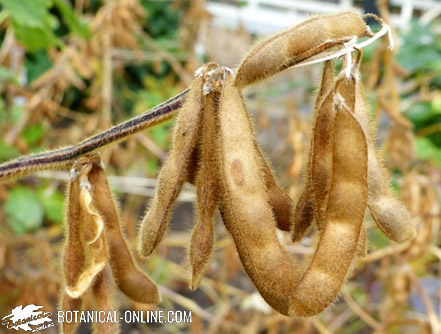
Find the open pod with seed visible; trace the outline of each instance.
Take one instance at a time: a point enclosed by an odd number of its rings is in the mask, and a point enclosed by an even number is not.
[[[121,231],[119,217],[105,173],[98,155],[94,155],[80,158],[72,167],[67,200],[66,224],[67,230],[63,264],[65,283],[62,295],[61,306],[62,310],[81,310],[84,306],[83,299],[86,295],[90,295],[97,310],[114,310],[113,297],[113,286],[115,281],[117,287],[132,300],[142,303],[158,303],[160,299],[156,285],[143,273],[137,268]],[[116,332],[118,327],[110,324],[96,324],[96,331],[100,333],[109,333]],[[63,333],[71,333],[75,331],[75,325],[65,323],[63,327]]]
[[[93,165],[90,163],[88,158],[81,158],[73,168],[71,172],[71,180],[68,191],[67,204],[66,225],[68,229],[64,254],[64,270],[66,282],[65,292],[72,298],[79,298],[89,288],[97,274],[104,268],[108,261],[109,254],[106,239],[104,232],[104,223],[101,216],[97,213],[92,204],[91,184],[88,179],[88,175],[91,170]]]

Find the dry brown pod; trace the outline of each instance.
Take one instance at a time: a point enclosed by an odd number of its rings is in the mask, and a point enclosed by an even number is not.
[[[354,12],[348,11],[335,14],[323,15],[314,16],[287,30],[274,35],[258,43],[245,57],[237,69],[236,73],[235,85],[241,88],[262,80],[309,59],[336,46],[341,45],[355,37],[362,37],[371,36],[372,33],[361,16]]]
[[[88,158],[81,158],[74,166],[71,171],[71,179],[69,183],[68,194],[66,202],[66,215],[65,220],[67,228],[67,233],[65,247],[63,257],[64,287],[61,295],[61,309],[64,311],[70,311],[81,310],[83,306],[83,295],[89,289],[97,275],[99,275],[107,263],[108,255],[107,247],[103,230],[103,223],[100,217],[96,213],[91,206],[90,184],[87,177],[91,167]],[[78,326],[75,322],[68,323],[64,321],[61,326],[61,332],[66,334],[75,333]]]
[[[332,153],[333,149],[332,134],[335,120],[334,93],[341,93],[336,89],[342,81],[346,80],[345,73],[341,73],[334,81],[333,67],[331,61],[327,61],[324,65],[321,82],[316,98],[313,117],[313,121],[307,179],[305,187],[300,197],[295,211],[292,234],[293,241],[297,241],[302,237],[314,220],[317,224],[321,232],[325,227],[327,201],[332,177]],[[367,245],[367,235],[365,229],[362,228],[359,237],[354,261],[357,262],[366,255]],[[353,110],[355,100],[348,97],[344,102],[348,108]],[[354,267],[358,266],[354,263],[349,271],[353,272]]]
[[[297,203],[294,210],[292,218],[291,238],[294,243],[302,239],[305,234],[313,223],[315,219],[314,203],[312,199],[312,194],[311,188],[305,185],[297,200]]]
[[[353,276],[362,268],[364,264],[363,259],[366,256],[368,247],[368,241],[366,229],[364,226],[362,226],[359,237],[356,250],[353,261],[350,267],[346,276],[347,280]]]
[[[314,220],[320,229],[323,229],[324,212],[326,209],[326,202],[329,191],[331,177],[332,159],[332,133],[334,125],[335,111],[333,98],[334,84],[334,78],[333,65],[332,61],[327,61],[324,65],[320,86],[315,100],[309,157],[307,167],[307,176],[304,188],[298,200],[293,217],[292,240],[296,241],[300,240]]]
[[[104,311],[106,315],[110,312],[114,312],[116,309],[114,302],[114,288],[113,284],[111,271],[108,265],[97,276],[91,288],[91,293],[93,298],[95,310]],[[118,323],[111,321],[98,321],[92,323],[93,333],[106,334],[115,334],[119,333],[119,327]]]
[[[79,181],[75,182],[70,181],[67,193],[67,207],[65,220],[66,224],[66,237],[63,258],[63,265],[65,284],[68,286],[74,286],[78,280],[86,265],[85,260],[86,255],[83,246],[81,235],[82,228],[81,223],[81,205],[79,200],[80,194],[80,186]],[[72,303],[67,298],[63,298],[63,305],[69,305]]]
[[[327,204],[325,225],[318,246],[311,264],[296,287],[297,294],[293,295],[291,302],[295,305],[295,313],[311,314],[330,304],[337,296],[353,260],[354,256],[359,248],[359,239],[367,203],[367,146],[364,132],[344,101],[338,100],[336,104],[336,114],[333,135],[331,184]],[[317,290],[317,298],[311,297],[309,292]]]
[[[109,249],[111,269],[118,288],[128,297],[136,302],[153,304],[160,301],[158,290],[156,286],[137,266],[129,249],[121,229],[119,216],[105,172],[100,162],[95,162],[88,174],[88,179],[91,185],[91,192],[93,199],[92,205],[102,218],[104,226],[104,230]]]
[[[193,230],[189,253],[190,264],[192,275],[190,287],[194,289],[198,286],[203,272],[212,252],[214,237],[213,216],[218,202],[217,167],[213,153],[215,149],[215,142],[218,132],[216,117],[220,90],[222,89],[223,71],[212,71],[204,77],[204,91],[209,93],[203,99],[203,122],[199,145],[192,155],[190,163],[190,172],[188,178],[189,183],[196,183],[197,189],[197,221]],[[270,204],[276,217],[277,227],[287,232],[290,228],[290,219],[293,203],[291,199],[278,184],[268,162],[261,151],[256,141],[255,143],[259,156],[260,166],[264,174],[265,182],[268,191]]]
[[[79,311],[83,309],[83,302],[82,297],[77,298],[73,298],[68,295],[63,289],[61,296],[60,311],[61,309],[64,313],[67,311]],[[70,323],[64,321],[60,323],[60,333],[67,334],[72,334],[76,333],[79,323],[74,321],[70,322]]]
[[[68,230],[64,256],[65,290],[68,295],[73,298],[79,298],[89,288],[97,274],[103,269],[108,260],[108,250],[106,240],[103,231],[104,226],[102,218],[92,206],[92,202],[91,185],[88,179],[88,175],[92,167],[88,158],[81,158],[74,166],[71,172],[71,178],[67,200],[67,210],[66,219]]]
[[[213,153],[215,149],[215,142],[217,135],[216,115],[221,84],[212,83],[220,79],[219,75],[223,76],[221,71],[211,75],[203,85],[218,86],[209,90],[217,92],[207,96],[209,102],[204,102],[204,118],[200,142],[195,159],[200,155],[196,181],[197,189],[197,210],[198,219],[193,231],[191,241],[189,254],[192,271],[192,277],[190,285],[193,289],[197,287],[204,269],[209,259],[212,249],[214,240],[213,215],[218,202],[217,185],[217,168]],[[278,228],[286,231],[290,231],[290,218],[293,205],[293,201],[278,184],[272,171],[269,163],[264,156],[256,141],[255,144],[258,151],[260,166],[262,170],[269,197],[269,202],[275,216]],[[198,165],[193,162],[192,166]],[[191,176],[188,181],[191,182]]]
[[[276,222],[276,227],[284,231],[291,231],[291,220],[292,212],[295,206],[294,203],[290,197],[281,187],[278,183],[269,162],[265,157],[256,140],[255,144],[261,170],[263,174],[265,185],[268,195],[269,204],[272,209]]]
[[[190,164],[193,171],[189,174],[189,182],[195,181],[197,188],[197,203],[196,208],[197,220],[192,235],[189,252],[191,275],[190,287],[194,290],[198,286],[203,273],[211,255],[214,243],[214,215],[218,202],[218,192],[217,169],[214,153],[216,147],[215,142],[217,138],[217,125],[216,116],[220,91],[222,85],[219,76],[223,76],[223,72],[214,72],[206,78],[204,85],[211,93],[203,97],[203,120],[202,131],[199,144]],[[265,182],[268,191],[270,204],[276,217],[277,227],[288,232],[290,228],[290,217],[293,204],[292,200],[278,184],[268,162],[261,151],[256,141],[255,145],[258,151],[262,170],[264,174]]]
[[[215,142],[217,138],[217,124],[216,117],[219,95],[218,88],[215,87],[217,78],[215,75],[208,78],[204,84],[209,93],[203,96],[202,103],[203,119],[199,143],[197,150],[199,158],[199,162],[196,174],[197,200],[196,205],[196,222],[192,232],[191,240],[189,250],[189,259],[191,271],[190,288],[195,289],[197,288],[212,254],[215,239],[214,222],[214,216],[218,203],[218,183],[214,152],[215,148]]]
[[[161,241],[167,228],[175,202],[180,192],[184,182],[188,179],[189,173],[189,163],[199,138],[199,130],[201,125],[202,115],[201,111],[202,107],[201,103],[204,80],[203,75],[217,65],[209,64],[202,67],[192,84],[185,102],[178,114],[174,130],[171,150],[169,156],[161,169],[158,179],[155,195],[151,202],[148,210],[141,224],[139,234],[138,249],[141,256],[145,257],[149,256]]]
[[[294,284],[299,278],[299,274],[294,267],[289,255],[280,244],[276,235],[276,225],[272,210],[269,204],[264,179],[259,167],[259,159],[256,149],[253,131],[239,89],[234,86],[234,77],[227,74],[222,93],[218,112],[219,126],[219,137],[217,141],[217,162],[219,170],[218,176],[220,183],[221,196],[219,207],[223,221],[233,238],[242,263],[246,271],[261,294],[269,304],[283,314],[287,314],[289,306],[288,295]],[[279,272],[283,276],[290,287],[281,287],[279,280]],[[274,272],[274,267],[277,263],[277,273]]]
[[[354,114],[361,125],[366,134],[368,149],[368,174],[369,194],[368,207],[372,216],[379,227],[389,239],[399,242],[409,240],[416,236],[416,225],[407,209],[393,194],[389,184],[387,171],[383,166],[378,157],[375,142],[375,134],[371,125],[362,85],[360,78],[360,74],[358,70],[362,55],[360,50],[357,62],[354,66],[351,76],[346,80],[341,82],[340,93],[345,99],[353,99],[355,105],[354,110]]]
[[[240,91],[234,84],[234,78],[228,75],[224,85],[219,108],[219,135],[217,156],[222,197],[220,203],[220,210],[225,224],[232,235],[242,263],[247,273],[265,300],[280,313],[292,316],[311,316],[320,312],[335,300],[351,263],[356,250],[367,199],[367,152],[364,134],[357,122],[344,106],[340,107],[335,127],[334,153],[331,189],[327,209],[327,221],[314,257],[306,272],[301,276],[291,256],[286,252],[277,239],[273,214],[268,202],[268,194],[264,190],[264,178],[259,168],[259,162],[253,138],[253,132]],[[355,143],[349,148],[343,147],[342,142]],[[346,210],[349,205],[354,210]],[[228,129],[235,128],[234,132]]]

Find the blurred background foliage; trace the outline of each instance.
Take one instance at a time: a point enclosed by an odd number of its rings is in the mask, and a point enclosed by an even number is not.
[[[256,294],[241,268],[232,243],[222,225],[218,224],[218,242],[212,265],[200,289],[191,292],[187,287],[185,248],[189,241],[192,213],[191,207],[192,189],[177,208],[170,233],[156,256],[142,266],[161,287],[164,300],[159,308],[193,310],[193,324],[155,326],[135,325],[143,332],[234,332],[289,333],[355,333],[429,333],[440,324],[439,244],[441,141],[441,26],[438,18],[423,26],[416,20],[404,31],[396,31],[400,45],[395,54],[387,50],[387,42],[378,42],[365,50],[363,77],[374,120],[378,125],[379,151],[392,175],[393,186],[419,222],[419,231],[416,241],[403,245],[391,244],[368,218],[370,253],[353,280],[348,281],[341,302],[315,319],[290,319],[269,311]],[[175,95],[187,86],[195,69],[204,62],[214,60],[224,64],[221,54],[213,55],[207,40],[207,52],[196,52],[201,28],[210,18],[204,9],[204,1],[92,0],[0,0],[0,162],[22,155],[71,144],[149,109]],[[44,173],[0,186],[0,318],[16,305],[34,303],[46,305],[45,311],[56,310],[60,282],[59,267],[63,236],[64,197],[66,173]],[[247,101],[255,120],[260,142],[274,165],[281,182],[295,199],[301,186],[309,132],[312,95],[321,69],[317,67],[292,71],[261,85],[246,89]],[[120,202],[122,222],[129,240],[134,245],[138,221],[154,188],[154,178],[169,149],[171,122],[166,122],[101,152]],[[240,28],[233,32],[215,30],[212,42],[221,45],[222,38],[239,47],[225,51],[234,54],[236,64],[255,38]],[[300,262],[308,258],[314,239],[313,232],[300,245],[289,245]],[[121,308],[150,309],[155,307],[124,301]],[[387,7],[382,4],[381,15],[387,15]]]
[[[179,92],[178,76],[174,74],[169,64],[152,50],[151,44],[172,56],[177,52],[184,54],[179,42],[178,29],[182,15],[189,5],[146,1],[122,1],[118,2],[80,1],[75,4],[61,0],[1,0],[1,12],[2,64],[0,68],[0,87],[2,91],[0,102],[0,128],[3,135],[0,139],[0,160],[4,161],[26,153],[42,151],[46,148],[72,143],[56,132],[59,127],[68,130],[71,124],[81,118],[80,124],[88,121],[84,117],[95,113],[97,118],[86,131],[90,134],[96,132],[96,127],[104,129],[112,123],[116,123],[139,114]],[[16,187],[8,194],[3,210],[11,229],[16,233],[23,233],[37,229],[45,222],[62,223],[63,197],[59,189],[47,190],[47,185],[40,184],[38,188],[30,187]],[[111,65],[110,71],[114,71],[110,88],[112,95],[111,107],[106,105],[103,82],[109,69],[104,64],[103,46],[108,49],[107,53],[122,51],[114,57],[121,63]],[[170,122],[148,130],[147,134],[159,152],[168,149]],[[154,176],[159,165],[160,156],[146,154],[147,175]],[[100,124],[101,112],[110,112],[110,108],[114,109],[114,114],[106,116],[105,124]],[[56,115],[58,108],[62,108],[65,113]],[[149,37],[150,44],[142,38],[143,34]],[[77,134],[75,140],[81,139],[85,134]],[[110,48],[126,47],[118,51]],[[107,26],[116,24],[112,29]]]

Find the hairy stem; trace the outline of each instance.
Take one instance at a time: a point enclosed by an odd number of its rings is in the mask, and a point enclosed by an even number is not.
[[[88,138],[77,144],[48,152],[31,155],[15,159],[0,165],[0,183],[16,177],[22,176],[31,172],[47,169],[55,169],[69,166],[73,160],[85,154],[93,152],[107,145],[115,143],[143,130],[174,117],[178,109],[180,109],[184,102],[188,92],[188,88],[179,94],[137,117],[130,119],[111,128],[105,131]]]

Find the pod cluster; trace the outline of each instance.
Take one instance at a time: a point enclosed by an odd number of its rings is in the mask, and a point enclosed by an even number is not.
[[[139,227],[138,253],[147,258],[158,246],[165,234],[176,201],[185,182],[193,183],[197,188],[196,217],[189,247],[190,288],[197,288],[213,251],[215,237],[214,218],[217,210],[233,239],[244,269],[261,295],[272,308],[284,315],[308,317],[318,314],[335,301],[347,276],[357,259],[365,255],[367,240],[363,222],[367,210],[387,237],[398,242],[414,238],[416,228],[407,210],[390,190],[388,176],[376,152],[374,129],[370,121],[359,73],[361,49],[354,65],[347,61],[341,74],[335,75],[332,61],[325,61],[320,86],[315,100],[312,131],[305,186],[296,204],[279,185],[268,161],[257,143],[254,129],[241,92],[242,88],[341,46],[357,37],[368,36],[372,34],[359,15],[352,12],[313,17],[297,26],[258,43],[243,60],[236,71],[211,63],[204,65],[197,71],[184,103],[178,112],[169,156],[160,171],[155,195]],[[112,274],[121,291],[133,300],[145,303],[155,303],[160,301],[156,287],[135,265],[122,234],[117,210],[98,156],[89,156],[79,159],[73,168],[68,197],[67,223],[68,229],[64,260],[65,284],[62,306],[64,310],[81,308],[83,295],[90,292],[102,309],[109,306],[110,297],[103,298]],[[309,267],[302,270],[277,238],[277,229],[291,232],[293,242],[300,240],[313,223],[318,226],[319,240]]]
[[[141,225],[139,236],[139,253],[146,258],[153,252],[161,240],[167,227],[174,204],[184,182],[192,182],[197,186],[196,220],[189,249],[191,273],[190,286],[196,288],[212,253],[214,241],[214,212],[218,208],[225,226],[231,234],[245,270],[264,299],[278,312],[291,316],[312,316],[321,312],[336,299],[354,261],[365,255],[367,242],[363,222],[367,208],[387,237],[398,242],[414,237],[415,227],[406,209],[390,190],[387,176],[376,154],[373,129],[370,124],[358,71],[362,51],[349,73],[346,69],[335,77],[331,60],[325,62],[320,87],[316,97],[306,185],[296,205],[278,184],[270,166],[258,145],[250,118],[234,73],[230,70],[212,63],[204,66],[198,72],[185,103],[177,119],[171,152],[160,173],[156,194]],[[300,240],[312,223],[317,223],[320,239],[308,269],[301,271],[291,255],[284,249],[277,237],[276,228],[290,232],[294,241]]]
[[[64,288],[62,292],[60,309],[67,311],[81,310],[86,306],[86,302],[90,302],[96,310],[111,311],[115,310],[113,299],[114,282],[125,295],[134,301],[142,303],[158,303],[160,299],[156,285],[137,267],[122,232],[118,213],[99,155],[84,156],[76,162],[71,171],[71,179],[69,184],[65,222],[67,230],[63,260],[64,282]],[[93,323],[95,331],[105,333],[118,333],[117,323]],[[63,333],[75,333],[77,322],[66,323],[63,326]]]

